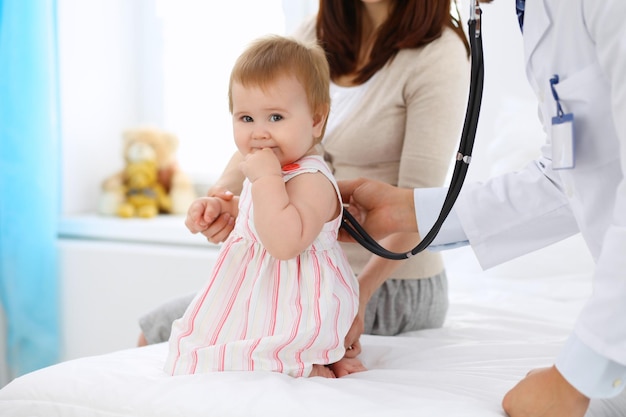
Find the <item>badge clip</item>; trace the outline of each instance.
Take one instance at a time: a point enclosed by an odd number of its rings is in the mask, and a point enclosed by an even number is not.
[[[571,113],[564,114],[560,100],[556,91],[555,86],[559,81],[559,77],[555,74],[550,80],[550,87],[557,106],[557,115],[552,118],[551,135],[552,163],[552,168],[556,170],[563,169],[569,169],[574,168],[575,164],[574,121],[574,115]]]

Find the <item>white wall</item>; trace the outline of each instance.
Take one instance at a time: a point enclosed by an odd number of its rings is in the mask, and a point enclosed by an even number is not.
[[[123,162],[121,153],[122,133],[126,128],[147,124],[163,127],[163,68],[161,64],[163,48],[161,23],[157,16],[155,0],[58,0],[58,19],[60,94],[62,124],[63,214],[72,214],[96,211],[101,181],[122,168]]]
[[[95,210],[101,180],[121,168],[120,144],[121,140],[120,132],[127,126],[136,124],[140,117],[139,82],[137,43],[134,34],[137,28],[139,6],[143,1],[111,0],[58,0],[59,57],[63,159],[63,213],[73,213]]]

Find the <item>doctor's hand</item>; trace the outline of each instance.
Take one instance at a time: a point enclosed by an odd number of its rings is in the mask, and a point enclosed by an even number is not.
[[[338,181],[343,203],[350,205],[346,208],[374,239],[379,239],[396,232],[417,232],[417,224],[414,206],[413,189],[398,188],[383,182],[364,178],[359,179]],[[341,227],[339,235],[339,240],[347,242],[355,240]]]
[[[502,405],[507,414],[511,417],[583,417],[589,406],[590,400],[567,382],[556,368],[552,367],[532,370],[514,387],[504,397]]]

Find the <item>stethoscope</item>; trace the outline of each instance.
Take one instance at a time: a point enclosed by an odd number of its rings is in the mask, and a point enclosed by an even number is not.
[[[347,210],[343,211],[342,227],[360,244],[374,254],[388,259],[399,260],[408,258],[426,249],[433,241],[451,210],[461,190],[469,165],[477,127],[482,97],[484,73],[481,26],[481,11],[478,0],[470,2],[470,17],[468,23],[468,27],[471,61],[471,73],[468,103],[459,147],[449,188],[438,218],[432,228],[415,248],[409,252],[399,253],[389,251],[376,242]]]

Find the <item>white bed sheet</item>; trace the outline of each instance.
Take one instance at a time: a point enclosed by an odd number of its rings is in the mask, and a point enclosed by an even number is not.
[[[486,272],[481,272],[468,247],[446,253],[450,287],[450,309],[444,328],[420,331],[394,337],[362,336],[362,358],[369,371],[338,379],[308,378],[295,379],[278,373],[257,372],[231,372],[172,377],[161,372],[167,347],[162,344],[69,361],[34,372],[16,379],[0,390],[0,416],[131,417],[292,416],[414,416],[479,417],[504,416],[500,403],[504,394],[530,369],[550,365],[569,332],[577,314],[591,290],[590,272],[592,264],[580,240],[574,239],[554,249],[540,252]],[[588,416],[621,416],[626,408],[618,403],[594,402]]]

